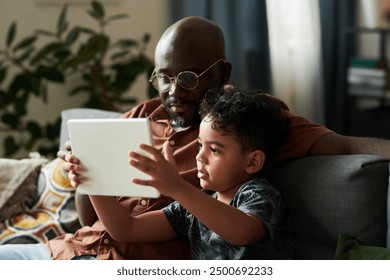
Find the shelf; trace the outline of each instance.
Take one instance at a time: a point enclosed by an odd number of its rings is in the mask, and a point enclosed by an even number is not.
[[[350,135],[361,136],[367,133],[374,137],[384,136],[380,131],[375,128],[378,124],[381,128],[384,125],[390,127],[389,111],[387,105],[390,100],[389,77],[387,51],[388,53],[387,40],[387,36],[390,36],[390,28],[367,28],[363,27],[359,28],[348,27],[342,30],[345,40],[344,50],[345,60],[343,60],[342,68],[344,77],[343,85],[344,99],[344,106],[346,114],[345,123],[345,133]],[[373,63],[365,65],[359,64],[357,65],[353,58],[358,57],[355,53],[357,42],[355,37],[363,34],[374,34],[378,35],[378,51],[376,57],[372,57],[373,62],[378,61],[375,65]],[[377,105],[372,111],[364,111],[358,105],[360,101],[379,100]],[[371,69],[365,72],[360,70],[351,72],[351,69],[357,70],[355,68]],[[384,69],[384,75],[383,70],[379,78],[379,69]],[[365,93],[370,91],[372,93]]]
[[[371,28],[361,27],[357,28],[351,27],[347,27],[343,30],[346,32],[353,33],[390,33],[390,28]]]

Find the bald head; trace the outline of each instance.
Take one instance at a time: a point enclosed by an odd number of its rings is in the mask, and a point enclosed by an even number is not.
[[[163,34],[156,48],[156,56],[159,51],[167,51],[167,48],[174,48],[175,52],[179,48],[186,48],[194,50],[199,50],[199,53],[206,53],[216,59],[226,57],[225,51],[224,37],[221,28],[211,21],[201,17],[192,16],[181,19],[169,27]],[[192,53],[191,53],[191,55],[197,55]]]

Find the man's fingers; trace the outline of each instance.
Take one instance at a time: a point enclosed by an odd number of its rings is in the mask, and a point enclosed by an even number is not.
[[[79,184],[79,181],[77,176],[75,172],[74,171],[70,171],[68,174],[68,177],[72,186],[72,187],[77,188]]]
[[[64,145],[64,146],[67,151],[71,151],[72,150],[71,147],[71,143],[69,140],[65,142]]]
[[[59,150],[57,153],[57,157],[63,160],[65,160],[65,155],[66,157],[67,152],[62,150]]]
[[[64,160],[69,163],[78,164],[79,164],[79,160],[72,154],[73,153],[67,152],[65,156],[65,159]]]

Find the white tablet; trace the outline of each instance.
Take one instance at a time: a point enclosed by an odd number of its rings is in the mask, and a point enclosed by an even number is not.
[[[130,165],[128,153],[131,150],[144,154],[146,153],[139,149],[139,143],[152,144],[152,138],[149,119],[145,118],[135,118],[129,119],[120,118],[116,119],[72,119],[68,121],[68,129],[73,153],[80,161],[83,171],[82,175],[84,179],[78,187],[78,191],[83,194],[113,196],[128,196],[135,197],[156,198],[161,195],[156,189],[150,186],[144,186],[135,184],[131,182],[131,178],[138,178],[145,179],[149,177]]]

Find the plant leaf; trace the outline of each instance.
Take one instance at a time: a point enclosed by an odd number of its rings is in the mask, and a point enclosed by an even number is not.
[[[19,42],[13,49],[14,52],[19,50],[30,46],[37,40],[37,36],[33,35],[28,37],[27,37]]]
[[[127,18],[130,16],[127,14],[116,14],[118,15],[114,15],[107,18],[107,22],[111,21],[116,20]]]
[[[57,37],[60,37],[65,30],[66,30],[68,26],[68,22],[66,20],[68,5],[66,4],[65,3],[60,13],[57,24]]]
[[[65,39],[65,44],[69,46],[73,44],[78,38],[80,34],[80,28],[76,27],[75,27],[68,33]]]
[[[92,1],[91,4],[93,11],[94,14],[100,19],[104,18],[105,14],[105,11],[103,5],[98,1]]]
[[[80,32],[85,33],[91,35],[97,34],[98,33],[94,30],[89,28],[83,27],[79,27]]]
[[[96,1],[92,1],[91,4],[91,6],[92,10],[88,10],[87,13],[93,18],[99,22],[101,22],[101,24],[104,20],[105,12],[104,8],[100,2]]]
[[[7,48],[10,47],[13,42],[14,39],[16,34],[16,26],[17,28],[16,22],[13,22],[10,26],[8,30],[7,35],[6,46]]]
[[[150,42],[151,37],[150,33],[146,33],[145,35],[144,33],[143,39],[143,43],[147,44],[148,43]]]
[[[81,46],[76,56],[71,60],[65,63],[64,67],[67,68],[71,67],[74,68],[81,64],[85,63],[92,60],[93,59],[95,59],[97,54],[105,51],[107,48],[109,44],[109,39],[107,36],[101,35],[96,35],[88,40],[88,41],[85,45]]]
[[[19,63],[23,63],[23,61],[30,57],[31,53],[35,50],[33,49],[35,48],[31,47],[28,49],[17,58],[16,61]]]
[[[19,120],[18,115],[9,113],[4,113],[6,114],[3,114],[1,119],[2,121],[3,122],[12,128],[15,129],[17,128],[19,124]]]
[[[53,141],[59,137],[61,128],[61,118],[59,117],[54,123],[50,123],[46,124],[45,129],[45,134],[47,138]]]
[[[135,46],[139,46],[139,42],[137,40],[131,39],[121,39],[117,41],[115,45],[116,45],[122,48],[130,48]]]
[[[42,135],[42,130],[40,126],[37,122],[33,121],[29,121],[26,126],[26,129],[29,131],[33,138],[41,138],[43,134]]]
[[[14,154],[19,150],[20,146],[21,145],[18,145],[12,136],[7,136],[4,141],[5,155],[3,156],[8,157],[9,157]]]
[[[38,75],[43,77],[50,81],[59,83],[63,83],[65,79],[63,73],[57,69],[53,67],[39,66],[37,72]]]
[[[54,43],[50,43],[46,45],[39,51],[33,56],[30,62],[31,65],[34,65],[43,59],[51,53],[56,50],[62,49],[65,46],[61,43],[55,42]]]
[[[52,31],[42,30],[36,30],[35,33],[37,35],[42,35],[50,37],[54,37],[56,36],[55,33],[51,32]]]
[[[23,116],[27,113],[27,108],[26,110],[28,99],[29,101],[29,95],[27,91],[23,91],[25,92],[22,92],[21,96],[17,98],[13,104],[15,113],[19,118]]]
[[[1,68],[0,71],[0,85],[1,83],[5,78],[7,73],[7,71],[9,69],[6,68]]]
[[[123,57],[127,55],[128,53],[129,55],[129,51],[126,50],[121,52],[115,53],[111,56],[111,60],[115,60]]]

